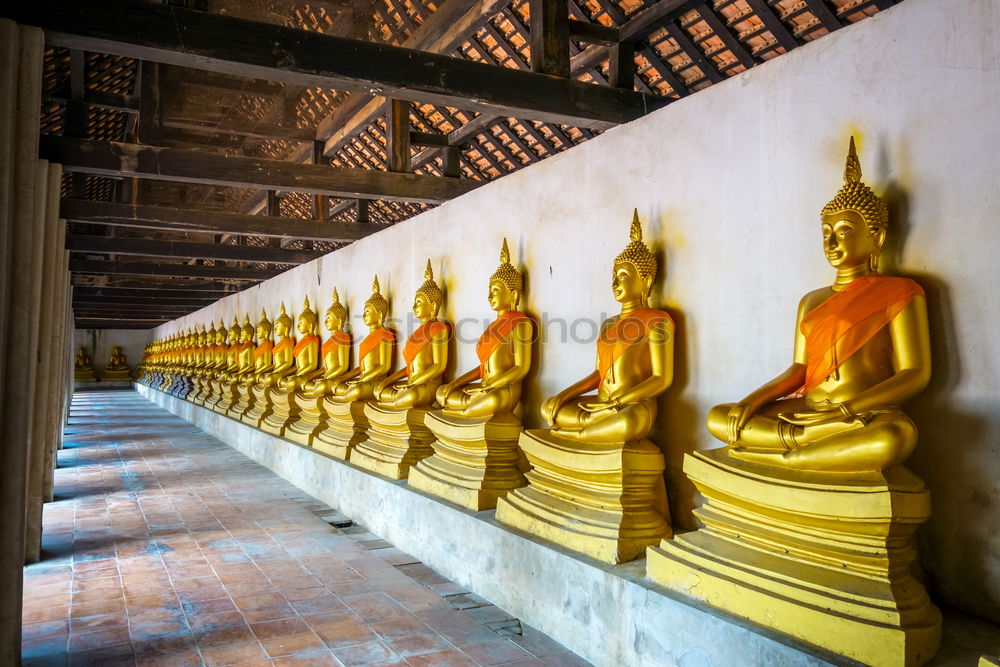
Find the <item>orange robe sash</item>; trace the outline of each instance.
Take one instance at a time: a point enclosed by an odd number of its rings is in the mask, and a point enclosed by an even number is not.
[[[255,362],[259,358],[266,353],[271,351],[274,345],[272,341],[268,340],[259,344],[255,350],[254,354],[254,358]]]
[[[916,297],[924,294],[923,289],[911,279],[874,274],[855,278],[844,288],[804,315],[799,328],[806,341],[806,374],[802,392],[807,392],[819,385],[870,340]]]
[[[359,362],[378,347],[382,342],[387,341],[394,342],[396,339],[395,333],[387,328],[383,327],[370,332],[368,336],[362,340],[359,350]]]
[[[431,320],[421,325],[409,338],[405,344],[403,354],[406,366],[407,375],[409,378],[410,370],[410,364],[431,341],[436,336],[440,333],[449,331],[449,327],[446,323],[436,320]]]
[[[351,344],[351,339],[350,335],[343,331],[336,331],[323,344],[321,350],[321,356],[325,358],[334,348]]]
[[[311,344],[319,342],[319,337],[315,335],[307,335],[302,338],[295,346],[293,349],[293,356],[297,357],[303,350]]]
[[[504,313],[491,323],[483,333],[477,343],[476,352],[480,361],[479,374],[482,378],[485,369],[485,365],[487,361],[500,344],[504,342],[518,324],[525,321],[531,322],[530,318],[520,311],[509,311]]]
[[[598,353],[598,369],[601,385],[605,380],[609,371],[620,356],[633,345],[647,342],[650,330],[657,324],[664,321],[673,322],[668,312],[651,308],[641,308],[625,315],[601,333],[597,343]]]
[[[289,348],[293,348],[295,341],[291,337],[287,337],[280,340],[272,349],[274,354],[276,354]],[[294,349],[293,352],[294,355]]]

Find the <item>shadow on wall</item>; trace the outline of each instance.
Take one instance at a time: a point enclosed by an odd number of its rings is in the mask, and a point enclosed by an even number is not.
[[[906,465],[925,481],[932,498],[932,516],[916,535],[922,564],[928,576],[928,584],[937,599],[945,601],[950,605],[1000,622],[1000,599],[993,592],[1000,590],[1000,537],[995,530],[1000,510],[1000,484],[991,473],[1000,449],[1000,408],[997,404],[969,406],[957,404],[953,397],[963,372],[949,286],[937,276],[904,272],[900,273],[916,280],[925,289],[931,340],[933,372],[928,387],[905,407],[919,429],[919,443]],[[890,229],[882,255],[882,272],[899,275],[898,259],[910,230],[909,195],[899,183],[889,183],[883,195],[889,209]]]

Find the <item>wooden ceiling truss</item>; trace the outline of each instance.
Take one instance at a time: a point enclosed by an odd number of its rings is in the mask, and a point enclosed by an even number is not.
[[[698,91],[895,4],[895,0],[344,0],[333,2],[282,0],[236,3],[225,0],[38,0],[9,3],[0,13],[46,31],[41,155],[65,166],[61,212],[68,221],[77,326],[149,328],[461,195],[473,188],[595,137],[606,129]]]

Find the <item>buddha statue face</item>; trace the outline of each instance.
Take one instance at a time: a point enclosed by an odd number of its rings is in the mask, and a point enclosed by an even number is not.
[[[324,324],[330,332],[340,331],[343,326],[343,319],[332,309],[328,309],[326,312]]]
[[[382,316],[380,311],[370,304],[366,304],[364,309],[362,318],[366,326],[367,326],[371,329],[379,328],[382,324]]]
[[[271,328],[268,323],[263,322],[259,322],[256,328],[256,335],[258,340],[262,341],[267,340],[270,336],[271,332]]]
[[[612,289],[616,300],[621,303],[633,302],[637,301],[644,302],[649,294],[652,284],[652,276],[643,277],[636,266],[630,262],[617,262],[613,269]]]
[[[432,302],[424,293],[418,293],[415,298],[413,306],[413,312],[416,317],[421,320],[425,320],[436,316],[438,309],[438,304]]]
[[[495,280],[490,283],[488,298],[488,302],[493,310],[499,312],[507,311],[515,309],[520,295],[516,290],[512,290],[500,280]]]
[[[289,328],[288,324],[284,318],[280,317],[276,319],[274,326],[274,332],[276,336],[280,338],[287,336],[289,332]]]
[[[822,223],[822,230],[824,242],[824,252],[829,263],[836,269],[849,269],[866,265],[874,266],[873,258],[877,258],[884,238],[884,228],[870,229],[861,216],[851,211],[844,211],[834,215],[824,216]]]
[[[297,324],[297,331],[303,335],[309,335],[314,334],[316,324],[314,319],[304,314],[298,317]]]
[[[246,343],[250,341],[251,337],[251,331],[246,328],[241,328],[240,332],[239,341],[241,343]]]
[[[216,344],[221,345],[225,344],[226,341],[227,331],[224,327],[220,327],[216,332],[215,340]]]

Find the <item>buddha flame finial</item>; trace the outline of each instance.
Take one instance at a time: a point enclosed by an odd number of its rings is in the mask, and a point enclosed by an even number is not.
[[[888,225],[888,210],[884,200],[875,194],[861,179],[862,172],[853,135],[850,140],[849,149],[844,172],[844,184],[833,199],[822,209],[821,218],[849,213],[853,214],[866,224],[871,234],[878,233]]]
[[[630,228],[630,242],[622,252],[614,260],[615,264],[626,262],[633,264],[642,278],[655,278],[657,270],[657,261],[642,239],[642,230],[637,209],[634,209],[633,217]]]
[[[343,322],[346,318],[346,308],[340,301],[338,291],[336,287],[333,288],[332,301],[330,308],[326,311],[332,314]]]
[[[275,321],[276,324],[281,323],[285,331],[290,330],[292,322],[290,317],[287,313],[285,308],[285,304],[282,302],[280,306],[280,312],[278,316]]]
[[[388,314],[388,304],[386,299],[381,295],[379,282],[376,274],[373,279],[372,294],[366,302],[366,306],[370,305],[378,312],[383,319]]]
[[[424,274],[425,281],[417,290],[417,295],[423,294],[427,300],[436,305],[440,306],[443,300],[443,296],[439,287],[433,278],[433,272],[430,258],[428,258]]]
[[[512,264],[510,260],[510,253],[506,238],[504,238],[500,254],[500,265],[490,278],[490,282],[498,281],[505,285],[508,290],[521,292],[523,285],[523,279],[521,274]]]

